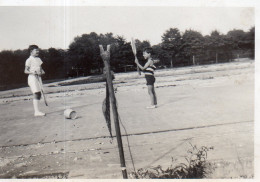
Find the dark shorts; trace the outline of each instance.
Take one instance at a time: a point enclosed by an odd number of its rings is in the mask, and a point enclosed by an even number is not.
[[[155,77],[152,75],[145,75],[146,81],[147,81],[146,85],[153,85],[155,82]]]

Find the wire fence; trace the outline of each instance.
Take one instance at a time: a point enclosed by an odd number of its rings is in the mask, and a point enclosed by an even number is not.
[[[242,58],[246,58],[253,59],[255,58],[255,54],[254,50],[242,50],[240,51],[225,51],[217,52],[211,51],[213,52],[208,51],[203,53],[191,55],[189,56],[176,56],[171,59],[162,59],[158,66],[160,68],[178,67],[187,66],[197,65],[214,64],[220,63],[231,62],[239,60]]]

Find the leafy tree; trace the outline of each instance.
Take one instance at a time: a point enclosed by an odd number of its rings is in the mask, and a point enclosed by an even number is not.
[[[65,59],[66,53],[65,51],[61,49],[50,48],[47,50],[42,50],[41,52],[41,56],[43,60],[44,64],[43,65],[43,69],[45,70],[46,74],[44,75],[45,79],[52,79],[65,78],[66,76],[66,72]]]
[[[125,38],[121,36],[117,36],[116,39],[116,43],[114,46],[113,52],[111,52],[111,66],[114,67],[115,71],[126,71],[126,67],[130,65],[130,66],[134,67],[134,55],[133,55],[131,46],[130,42],[127,42]]]
[[[227,37],[229,38],[232,43],[234,49],[243,49],[244,45],[245,47],[246,41],[246,34],[243,30],[239,30],[233,29],[235,30],[230,31],[227,33]]]
[[[246,33],[247,48],[251,51],[252,57],[253,58],[255,58],[255,50],[254,52],[255,48],[255,27],[251,27],[253,28],[250,28],[249,32]]]
[[[161,61],[157,64],[161,67],[165,67],[163,66],[169,65],[169,61],[167,60],[169,60],[168,53],[164,50],[162,49],[162,45],[160,44],[158,44],[151,47],[153,48],[156,58],[157,58]]]
[[[191,59],[189,60],[193,60],[193,64],[195,64],[195,56],[197,55],[201,55],[203,51],[203,45],[204,39],[201,33],[198,32],[190,29],[185,31],[182,37],[183,37],[183,49],[182,54],[183,54]]]
[[[28,54],[26,50],[19,50],[13,51],[9,50],[5,50],[1,52],[0,53],[0,70],[1,74],[0,81],[0,90],[15,88],[15,85],[20,84],[18,85],[23,86],[27,84],[26,76],[24,73],[25,64],[25,60],[28,58]]]
[[[137,39],[135,40],[136,44],[137,52],[139,53],[143,53],[144,48],[151,47],[151,45],[149,41],[147,40],[141,41]]]
[[[212,31],[210,36],[205,36],[205,48],[206,46],[208,50],[215,53],[215,62],[218,63],[218,55],[222,50],[223,52],[223,47],[225,46],[224,37],[219,31],[215,30],[213,31]]]
[[[183,43],[181,34],[179,30],[180,29],[175,28],[171,28],[165,32],[162,37],[162,49],[166,51],[168,53],[168,57],[170,58],[171,67],[173,67],[173,59],[177,57],[175,56],[178,56],[180,52],[183,47],[182,45]]]
[[[227,38],[232,44],[233,52],[236,53],[238,58],[239,58],[239,54],[242,53],[247,52],[251,50],[254,50],[254,27],[253,27],[248,31],[250,32],[244,32],[243,30],[239,30],[235,29],[228,32],[227,34]],[[254,51],[250,51],[252,52],[252,55],[254,55]]]
[[[74,63],[72,69],[76,71],[78,77],[79,73],[84,74],[89,74],[91,70],[95,64],[93,64],[95,59],[97,58],[98,44],[99,36],[95,33],[93,32],[89,34],[83,34],[82,36],[74,38],[74,40],[69,46],[68,54],[70,58],[71,61],[72,59]]]
[[[71,67],[76,71],[77,71],[77,75],[81,73],[86,74],[90,74],[92,70],[99,70],[99,72],[102,72],[103,68],[103,63],[101,57],[100,58],[99,45],[101,44],[106,47],[106,45],[110,44],[111,46],[111,58],[112,58],[117,46],[117,40],[113,35],[113,33],[101,34],[99,35],[93,32],[89,34],[84,34],[80,37],[76,37],[72,43],[70,44],[68,52],[69,58],[69,59],[74,62]]]
[[[249,48],[252,49],[256,48],[255,47],[255,27],[251,27],[253,28],[250,28],[249,32],[247,33],[246,34],[247,39],[250,43],[250,44]]]

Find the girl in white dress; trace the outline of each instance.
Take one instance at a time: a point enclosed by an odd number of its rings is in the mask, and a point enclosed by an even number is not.
[[[45,74],[41,66],[43,62],[42,61],[38,56],[39,56],[39,47],[36,45],[30,45],[28,49],[30,53],[30,57],[26,60],[25,67],[25,74],[28,74],[28,84],[33,94],[33,99],[34,115],[37,116],[45,116],[45,113],[39,111],[39,102],[41,98],[41,90],[42,84],[41,75]]]

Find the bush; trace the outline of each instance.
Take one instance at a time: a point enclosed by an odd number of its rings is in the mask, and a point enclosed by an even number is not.
[[[212,168],[209,168],[210,164],[210,163],[206,161],[207,157],[207,153],[208,151],[213,149],[213,147],[208,148],[204,146],[198,149],[197,148],[196,146],[191,145],[193,149],[187,150],[188,156],[184,158],[186,159],[187,163],[182,163],[175,165],[174,166],[174,161],[172,157],[172,163],[170,167],[169,167],[165,170],[160,166],[144,169],[143,168],[139,169],[135,172],[130,173],[130,177],[132,178],[141,179],[190,179],[194,178],[198,179],[201,178],[205,178],[207,174],[211,173]]]

